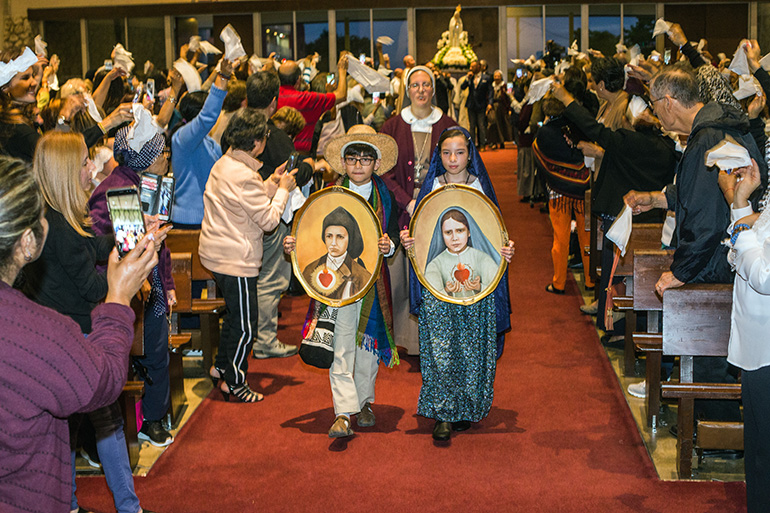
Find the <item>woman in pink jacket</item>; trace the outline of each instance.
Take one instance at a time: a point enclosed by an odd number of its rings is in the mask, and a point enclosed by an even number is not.
[[[218,354],[210,374],[214,383],[219,386],[226,401],[231,394],[243,402],[257,402],[263,399],[262,394],[252,391],[246,381],[248,365],[247,357],[251,351],[257,328],[256,284],[262,261],[262,233],[272,231],[279,222],[291,190],[296,187],[294,176],[296,172],[284,173],[285,166],[278,167],[273,175],[263,182],[258,172],[262,164],[257,158],[264,149],[269,135],[265,116],[255,109],[243,108],[233,115],[222,137],[223,145],[230,148],[213,166],[204,191],[204,215],[199,246],[199,254],[202,264],[212,272],[225,300],[226,308]]]

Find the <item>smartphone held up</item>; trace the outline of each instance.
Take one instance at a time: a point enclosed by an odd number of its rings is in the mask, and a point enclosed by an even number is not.
[[[146,232],[138,188],[132,186],[119,188],[109,189],[106,194],[108,210],[115,237],[115,244],[121,258],[133,249],[142,238]]]

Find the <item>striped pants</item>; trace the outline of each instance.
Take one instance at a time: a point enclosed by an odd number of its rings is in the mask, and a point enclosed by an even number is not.
[[[234,387],[241,386],[246,380],[246,375],[248,368],[248,356],[251,352],[258,325],[257,290],[257,277],[236,277],[217,273],[213,273],[215,279],[225,301],[226,307],[220,339],[219,350],[215,360],[215,367],[224,371],[224,379],[229,385]]]

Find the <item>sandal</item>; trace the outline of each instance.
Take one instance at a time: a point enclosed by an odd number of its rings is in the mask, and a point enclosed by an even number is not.
[[[231,395],[243,403],[253,403],[262,401],[265,397],[263,395],[250,389],[249,385],[246,383],[240,386],[231,386],[223,381],[219,388],[225,402],[229,402]]]
[[[550,293],[560,295],[564,295],[566,291],[562,289],[558,289],[553,286],[554,285],[550,283],[546,286],[545,290]]]

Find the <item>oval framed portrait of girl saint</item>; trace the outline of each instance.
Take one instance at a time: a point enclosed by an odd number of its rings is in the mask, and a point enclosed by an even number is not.
[[[426,196],[420,203],[410,222],[410,234],[414,239],[414,246],[407,252],[420,283],[440,300],[455,304],[469,305],[477,302],[493,292],[504,273],[507,265],[499,250],[508,243],[508,235],[499,210],[484,194],[466,185],[450,184],[435,190]]]
[[[291,234],[296,240],[295,250],[291,255],[294,272],[310,297],[330,306],[339,307],[352,303],[363,297],[374,284],[379,274],[383,258],[378,249],[378,241],[382,234],[381,225],[374,210],[363,197],[342,186],[331,186],[311,194],[301,209],[295,214]]]

